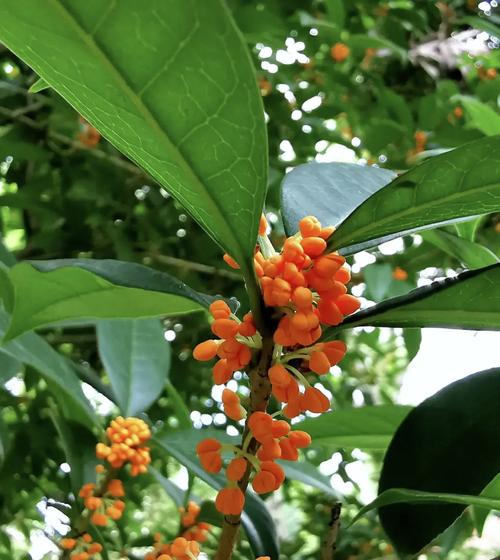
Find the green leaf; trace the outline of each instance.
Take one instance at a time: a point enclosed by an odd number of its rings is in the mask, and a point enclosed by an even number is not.
[[[403,331],[403,338],[407,352],[408,362],[414,359],[417,354],[420,348],[422,338],[421,329],[415,328],[404,328]]]
[[[155,468],[150,468],[149,471],[159,483],[165,491],[170,497],[178,508],[184,505],[185,492],[170,480],[166,478],[159,472]]]
[[[160,450],[173,457],[199,478],[217,490],[225,486],[226,482],[225,477],[208,473],[201,467],[195,452],[196,445],[201,440],[207,437],[215,437],[221,441],[235,443],[235,438],[230,438],[223,432],[212,430],[194,430],[190,429],[164,435],[160,434],[154,438],[153,443]],[[274,522],[263,501],[257,496],[251,492],[247,492],[242,523],[255,556],[268,555],[274,560],[278,560],[279,552]]]
[[[334,250],[342,248],[342,253],[351,254],[379,244],[383,242],[412,232],[468,217],[500,210],[500,159],[497,155],[500,151],[500,135],[474,141],[459,148],[434,157],[425,161],[399,177],[367,199],[346,218],[330,238],[330,248]]]
[[[23,371],[23,366],[21,361],[0,350],[0,386],[4,385],[7,381],[16,375]]]
[[[407,293],[416,286],[413,282],[406,280],[398,280],[394,278],[394,268],[388,263],[375,262],[364,267],[362,272],[366,283],[366,288],[365,297],[378,303],[388,297],[400,296]]]
[[[177,418],[179,422],[179,427],[182,429],[192,429],[192,422],[190,416],[190,411],[185,401],[181,396],[174,385],[170,381],[167,377],[166,384],[167,392],[173,408],[176,413]]]
[[[500,283],[500,263],[484,268],[465,272],[455,277],[434,282],[430,285],[412,291],[406,295],[390,299],[347,317],[340,325],[327,329],[324,334],[325,339],[332,339],[340,330],[361,326],[400,327],[437,327],[479,330],[500,330],[500,298],[496,297],[495,289]]]
[[[459,236],[460,237],[469,241],[474,241],[479,227],[486,216],[482,215],[484,216],[479,216],[471,220],[453,224]]]
[[[167,274],[138,264],[112,260],[72,259],[63,259],[48,261],[29,261],[18,264],[11,268],[9,274],[14,290],[14,302],[7,294],[7,306],[12,312],[12,321],[6,338],[11,339],[28,330],[68,320],[88,320],[122,318],[141,318],[177,315],[200,310],[209,305],[214,298],[196,292],[177,279]],[[5,293],[5,284],[0,276],[1,291]]]
[[[370,511],[394,504],[457,504],[467,506],[473,505],[482,507],[488,509],[500,510],[500,498],[493,498],[471,495],[435,492],[428,492],[398,488],[394,488],[385,491],[369,504],[361,509],[351,523],[355,523],[358,519]],[[425,509],[429,510],[438,511],[441,509],[433,506]]]
[[[27,0],[21,4],[13,0],[7,0],[0,6],[0,40],[17,55],[121,151],[143,168],[172,194],[217,242],[241,264],[250,266],[265,194],[267,165],[267,143],[263,107],[249,53],[222,0],[168,0],[138,4],[133,0],[123,0],[103,6],[100,1],[76,2],[69,0],[54,0],[47,4],[34,0]]]
[[[82,391],[80,382],[69,360],[57,353],[44,339],[33,333],[26,333],[15,340],[2,345],[2,352],[32,367],[40,373],[46,380],[57,388],[56,397],[65,417],[72,419],[88,427],[96,426],[97,419]],[[7,313],[0,311],[0,337],[5,333],[9,319]]]
[[[438,229],[426,231],[421,233],[423,239],[431,243],[456,259],[470,269],[474,269],[488,266],[497,263],[498,259],[495,254],[486,247],[468,240]]]
[[[278,461],[285,471],[286,477],[292,480],[295,480],[313,488],[320,490],[323,494],[331,496],[337,500],[341,499],[341,496],[332,487],[330,483],[329,478],[321,474],[316,466],[304,459],[300,459],[296,462],[282,461]]]
[[[95,481],[95,468],[97,461],[95,454],[95,447],[96,441],[93,435],[86,429],[78,425],[70,423],[61,417],[57,409],[49,405],[49,414],[59,436],[60,444],[64,452],[67,461],[71,469],[70,473],[71,487],[74,494],[77,495],[83,484]]]
[[[135,320],[121,320],[99,321],[97,327],[98,348],[101,359],[109,379],[118,404],[122,413],[127,416],[136,416],[147,409],[163,391],[169,371],[171,359],[170,346],[165,339],[162,325],[158,319],[137,319]]]
[[[382,450],[387,448],[394,433],[411,408],[407,406],[393,405],[382,405],[378,406],[368,406],[357,408],[340,409],[314,418],[309,418],[297,424],[297,429],[307,431],[311,436],[314,443],[328,447],[328,449],[345,448],[353,449],[354,448]]]
[[[50,87],[42,78],[38,78],[30,87],[28,91],[33,94],[38,93],[47,89]]]
[[[378,168],[345,163],[321,163],[313,162],[297,166],[285,176],[282,183],[282,209],[286,232],[291,235],[298,231],[300,220],[307,215],[314,215],[321,221],[324,226],[332,225],[336,226],[346,219],[351,212],[374,193],[389,183],[396,175],[391,171]]]
[[[486,519],[490,512],[490,509],[482,507],[474,507],[471,512],[475,528],[479,536],[481,536]],[[481,497],[493,498],[500,501],[500,474],[497,474],[486,486],[481,493]]]
[[[500,134],[500,115],[491,107],[475,98],[461,95],[453,96],[452,100],[460,103],[465,110],[466,116],[467,128],[474,128],[479,130],[489,136],[497,134]]]
[[[325,4],[327,9],[329,20],[337,26],[339,30],[343,29],[345,21],[346,12],[343,0],[326,0]]]
[[[500,470],[500,448],[498,444],[498,425],[500,421],[500,408],[497,403],[500,390],[500,368],[473,374],[446,387],[413,409],[404,420],[395,435],[386,454],[380,480],[379,493],[400,488],[419,491],[446,494],[445,498],[457,505],[393,505],[381,508],[379,513],[382,524],[386,532],[401,553],[415,554],[451,525],[469,503],[489,507],[500,508],[500,500],[478,496],[485,487]],[[450,494],[459,494],[459,498],[450,499]],[[474,502],[462,495],[474,496]]]

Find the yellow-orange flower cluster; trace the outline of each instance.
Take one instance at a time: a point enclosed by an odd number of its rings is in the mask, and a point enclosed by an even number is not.
[[[124,497],[125,494],[122,483],[119,479],[112,479],[107,484],[104,490],[100,489],[96,489],[96,484],[92,483],[85,484],[80,490],[79,495],[84,501],[85,508],[91,513],[90,519],[93,524],[99,526],[107,526],[109,518],[116,521],[121,518],[125,507],[125,502],[116,498]]]
[[[145,556],[145,560],[192,560],[198,558],[200,551],[199,543],[194,540],[188,540],[183,537],[178,537],[168,544],[162,543],[159,533],[155,538],[154,550]]]
[[[102,546],[100,543],[94,542],[90,534],[84,533],[79,539],[71,538],[63,538],[60,543],[63,550],[72,551],[70,555],[70,560],[89,560],[102,551]]]
[[[206,541],[208,536],[208,532],[211,527],[208,523],[196,521],[200,511],[200,506],[191,500],[186,507],[188,508],[179,508],[181,515],[181,524],[185,529],[182,535],[187,541],[195,541],[202,543]]]
[[[110,463],[113,468],[119,468],[123,467],[125,463],[129,462],[131,466],[130,473],[133,477],[146,472],[151,459],[150,458],[149,448],[142,445],[149,440],[151,436],[150,430],[147,424],[142,420],[134,417],[124,418],[120,416],[113,420],[110,424],[106,431],[110,444],[98,443],[96,447],[96,454],[99,459],[103,459]]]
[[[214,320],[211,326],[212,331],[220,340],[208,340],[197,345],[192,353],[196,360],[207,361],[212,359],[216,356],[220,358],[213,367],[214,384],[224,384],[230,380],[234,372],[245,367],[251,361],[251,351],[248,345],[257,343],[252,339],[257,332],[251,313],[246,314],[241,321],[231,313],[229,306],[223,300],[217,300],[211,304],[209,309]]]
[[[100,459],[106,459],[113,469],[123,467],[127,462],[131,462],[131,472],[133,476],[145,472],[150,461],[149,448],[143,446],[151,436],[149,428],[145,422],[137,418],[127,418],[119,417],[112,421],[106,431],[111,446],[100,443],[96,445],[96,456]],[[108,471],[103,464],[98,464],[95,469],[98,476],[98,482],[92,482],[84,484],[78,493],[84,504],[83,518],[100,527],[106,527],[110,519],[117,522],[122,516],[126,506],[122,499],[126,494],[121,480],[114,477],[116,471]],[[70,560],[88,560],[94,555],[101,552],[103,546],[99,543],[93,543],[91,536],[87,533],[80,533],[74,537],[66,537],[61,540],[60,545],[64,550],[73,551],[70,556]]]
[[[327,239],[335,229],[331,227],[323,227],[315,217],[309,216],[300,221],[298,233],[286,240],[280,253],[275,252],[266,234],[267,222],[262,218],[259,227],[259,248],[254,253],[255,272],[259,280],[265,305],[272,308],[277,327],[273,336],[274,346],[271,363],[267,373],[275,399],[284,405],[281,412],[287,418],[293,418],[304,412],[322,413],[330,408],[330,402],[325,393],[310,384],[306,376],[310,374],[324,375],[344,358],[346,345],[340,340],[321,342],[323,325],[338,325],[348,315],[359,309],[360,304],[357,298],[347,293],[346,285],[351,277],[343,257],[335,252],[327,253]],[[241,447],[223,444],[214,438],[203,439],[197,446],[196,451],[203,468],[211,473],[219,473],[224,464],[223,452],[232,452],[233,457],[226,466],[227,486],[218,493],[215,503],[217,509],[225,515],[240,515],[245,503],[244,489],[249,480],[256,493],[266,493],[278,490],[285,478],[285,473],[276,460],[297,461],[299,450],[308,447],[312,441],[308,433],[292,429],[286,420],[278,420],[264,411],[255,411],[248,418],[246,428],[248,433]],[[251,348],[260,349],[262,341],[249,314],[239,322],[224,302],[216,301],[209,307],[213,317],[212,330],[222,340],[209,340],[198,345],[193,353],[196,360],[209,360],[217,356],[221,359],[214,367],[214,381],[218,384],[229,382],[235,370],[244,368],[252,359]],[[236,422],[246,417],[246,412],[235,392],[225,387],[222,396],[225,414]],[[238,264],[226,254],[224,260],[234,268],[238,268]],[[248,447],[253,440],[257,445],[253,444],[251,454]]]

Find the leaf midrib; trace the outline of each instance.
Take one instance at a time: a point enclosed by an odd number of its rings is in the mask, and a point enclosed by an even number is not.
[[[73,13],[58,0],[50,0],[55,7],[60,10],[62,16],[70,22],[76,29],[82,39],[97,55],[112,72],[125,93],[131,98],[133,103],[141,115],[164,139],[164,140],[178,156],[178,162],[180,162],[182,167],[211,201],[217,211],[220,221],[224,224],[224,228],[229,239],[236,238],[224,219],[224,213],[222,212],[219,204],[206,188],[202,180],[199,176],[188,163],[181,150],[179,150],[167,133],[160,125],[149,107],[134,90],[125,77],[114,65],[111,60],[92,34],[86,30]],[[240,243],[237,243],[240,258],[244,256],[244,251],[241,251]],[[151,174],[155,175],[155,171],[149,170]],[[150,166],[146,164],[146,168]]]
[[[336,248],[347,246],[357,242],[356,239],[360,241],[370,241],[382,236],[396,232],[386,232],[382,231],[367,239],[360,239],[359,235],[361,235],[365,232],[373,229],[373,220],[370,223],[362,227],[356,229],[354,234],[351,232],[351,239],[347,237],[343,240],[341,235],[342,231],[342,225],[338,227],[340,243],[333,238],[333,247]],[[427,207],[440,203],[444,200],[459,200],[461,196],[470,196],[471,192],[479,193],[492,187],[499,186],[499,181],[488,184],[476,189],[470,189],[466,191],[461,191],[453,193],[450,197],[442,197],[437,199],[433,199],[431,205],[427,205]],[[392,222],[395,220],[422,210],[426,208],[426,205],[422,204],[417,206],[412,206],[403,211],[397,213],[393,213],[388,217],[374,222],[379,226]],[[421,225],[425,226],[436,222],[432,221]],[[470,213],[470,215],[476,215],[478,211]],[[378,191],[374,196],[382,192]],[[368,198],[366,204],[371,200]],[[352,238],[355,234],[354,242]],[[348,216],[345,221],[349,220]],[[406,231],[406,229],[398,231]]]

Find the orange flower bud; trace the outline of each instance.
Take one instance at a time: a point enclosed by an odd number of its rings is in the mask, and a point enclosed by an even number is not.
[[[188,546],[189,544],[187,540],[182,537],[178,537],[172,542],[171,547],[171,553],[175,556],[181,556],[185,555],[187,550],[189,550]]]
[[[214,438],[206,438],[198,443],[196,447],[196,453],[199,455],[208,452],[220,452],[222,445],[218,440]]]
[[[122,481],[118,479],[113,479],[111,480],[110,480],[107,486],[107,493],[108,493],[113,497],[123,497],[125,494],[123,486]]]
[[[330,300],[325,300],[321,299],[318,305],[318,310],[321,323],[328,325],[337,325],[341,323],[343,319],[343,316],[336,304]]]
[[[330,53],[333,60],[337,62],[342,62],[348,57],[350,53],[350,49],[343,43],[339,42],[334,44],[331,48]]]
[[[86,543],[91,543],[93,539],[92,540],[92,536],[88,533],[84,533],[82,536],[83,541]]]
[[[281,420],[274,420],[271,428],[272,436],[275,438],[280,438],[286,436],[290,431],[290,426],[287,421]]]
[[[308,237],[301,240],[301,244],[305,252],[309,257],[313,258],[317,258],[323,253],[327,246],[325,240],[319,237]]]
[[[95,484],[93,483],[87,483],[80,489],[79,493],[79,497],[86,498],[92,496],[95,488]]]
[[[301,234],[303,238],[309,237],[313,237],[318,236],[321,230],[321,224],[317,218],[313,216],[308,216],[299,221],[299,229]]]
[[[344,315],[349,315],[357,311],[360,307],[360,303],[359,299],[354,296],[350,294],[346,294],[339,296],[336,301],[336,304],[340,311]]]
[[[272,473],[266,471],[260,470],[254,477],[252,482],[252,486],[255,492],[259,494],[272,492],[277,489],[276,484],[276,480]]]
[[[349,269],[346,267],[341,267],[335,274],[334,278],[339,282],[346,284],[350,281],[351,277]]]
[[[311,443],[311,436],[307,432],[299,430],[295,430],[290,432],[288,438],[294,447],[299,448],[299,449],[308,447]]]
[[[92,511],[97,510],[102,504],[102,499],[98,497],[90,496],[90,497],[84,499],[85,507],[88,509]]]
[[[116,520],[120,519],[122,515],[122,511],[118,509],[111,506],[106,509],[106,512],[109,517],[114,520]]]
[[[223,260],[232,268],[237,270],[241,268],[240,267],[236,261],[229,255],[228,254],[224,254],[223,256]]]
[[[345,258],[341,256],[334,253],[330,253],[330,254],[322,256],[314,261],[314,271],[317,275],[325,278],[332,277],[341,267],[345,262]]]
[[[324,352],[320,351],[316,351],[311,353],[309,361],[309,368],[314,372],[321,375],[329,372],[330,368],[330,364],[329,360],[327,356]]]
[[[280,458],[281,454],[281,449],[278,440],[274,439],[272,435],[268,435],[263,441],[261,447],[258,452],[258,458],[264,461],[269,461]]]
[[[61,547],[65,550],[69,550],[73,549],[76,545],[77,542],[76,539],[70,538],[63,538],[61,541]]]
[[[264,215],[262,214],[260,219],[258,232],[260,236],[262,236],[266,235],[268,224],[268,223]]]
[[[392,275],[394,279],[400,281],[404,281],[408,279],[408,274],[406,270],[405,270],[400,267],[396,267],[393,271]]]
[[[201,361],[207,361],[213,359],[217,355],[218,345],[215,340],[208,340],[199,344],[194,348],[193,352],[193,356],[196,360]]]
[[[93,554],[97,554],[101,552],[103,548],[101,544],[99,543],[92,543],[87,550],[88,554],[92,555]]]
[[[97,526],[106,526],[108,522],[108,517],[102,513],[94,512],[91,517],[90,519],[93,524]]]
[[[228,487],[219,491],[215,501],[215,505],[217,510],[225,515],[238,515],[242,512],[245,500],[243,492],[237,487]]]
[[[225,301],[221,300],[216,300],[209,305],[209,310],[212,315],[214,319],[229,318],[231,314],[231,310]]]
[[[299,286],[294,291],[292,295],[292,301],[299,310],[309,311],[312,307],[313,297],[311,290],[305,287]]]
[[[249,418],[248,422],[248,426],[256,440],[262,443],[262,440],[266,438],[271,432],[272,422],[273,424],[273,418],[268,414],[264,412],[257,411],[252,414]]]
[[[331,366],[335,365],[341,361],[345,355],[347,349],[345,343],[339,340],[325,342],[323,346],[323,351],[327,356]]]
[[[221,471],[222,465],[222,458],[220,452],[207,452],[199,455],[199,459],[204,469],[208,472],[213,473],[217,473]]]
[[[232,377],[233,373],[233,369],[229,367],[227,359],[224,358],[215,363],[212,370],[213,372],[213,379],[215,384],[218,385],[227,383]]]
[[[279,387],[286,387],[292,382],[292,377],[286,369],[282,364],[274,364],[268,371],[269,380],[273,386],[275,385]]]
[[[230,339],[235,337],[238,331],[239,324],[231,319],[221,318],[223,319],[217,319],[212,323],[211,328],[212,332],[217,336],[222,339]],[[214,353],[212,357],[216,355]]]
[[[281,457],[283,460],[294,461],[298,461],[298,452],[296,448],[295,448],[290,440],[286,438],[279,441],[281,452]]]
[[[318,413],[322,413],[327,411],[330,407],[330,401],[320,390],[313,387],[308,387],[305,391],[301,398],[301,404],[302,408],[311,412]]]
[[[229,481],[238,482],[244,475],[246,471],[247,467],[247,461],[242,457],[237,457],[232,460],[229,464],[226,469],[226,475]]]

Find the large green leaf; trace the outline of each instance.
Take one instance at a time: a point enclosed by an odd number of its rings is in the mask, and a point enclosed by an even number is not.
[[[96,417],[82,391],[79,380],[69,360],[59,354],[39,336],[33,333],[26,333],[15,340],[2,345],[2,352],[32,367],[39,372],[54,389],[54,394],[63,412],[65,417],[75,420],[87,426],[94,426],[97,421]],[[0,337],[5,333],[9,320],[8,315],[2,310],[0,314]]]
[[[382,405],[380,406],[369,406],[357,408],[341,409],[313,418],[309,418],[296,425],[297,429],[305,430],[311,435],[314,444],[325,446],[329,449],[340,448],[354,448],[383,450],[387,448],[394,433],[411,408],[407,406],[393,405]]]
[[[220,440],[233,442],[234,438],[225,437],[224,432],[209,430],[191,430],[157,435],[153,443],[161,450],[171,456],[202,480],[217,490],[226,485],[225,476],[208,474],[201,466],[194,450],[198,442],[207,437],[216,437]],[[263,501],[257,496],[251,492],[247,492],[244,511],[242,518],[242,523],[255,556],[266,555],[271,556],[272,560],[278,560],[279,550],[274,522]]]
[[[362,508],[351,523],[354,523],[361,517],[372,510],[395,504],[458,504],[464,506],[474,505],[489,510],[493,509],[500,511],[500,499],[492,497],[469,495],[435,492],[428,492],[398,488],[394,488],[385,491],[369,504]],[[433,507],[434,510],[440,509]]]
[[[500,470],[500,448],[498,444],[498,427],[500,420],[500,408],[497,403],[500,390],[500,367],[471,375],[446,387],[413,409],[404,420],[395,435],[386,454],[380,479],[379,494],[391,489],[403,488],[417,491],[478,496],[486,486]],[[380,518],[385,530],[401,553],[415,554],[451,525],[464,509],[465,501],[457,502],[464,505],[412,505],[402,504],[383,507],[379,510]],[[477,498],[475,505],[487,505],[486,498]],[[500,507],[500,501],[496,500],[496,507]]]
[[[186,207],[188,211],[222,247],[240,262],[251,261],[265,194],[267,162],[267,143],[263,109],[250,57],[225,5],[221,0],[153,0],[139,4],[134,0],[103,3],[99,1],[52,0],[48,2],[4,0],[0,5],[0,40],[36,71],[39,76],[65,99],[113,144],[149,173]]]
[[[484,267],[497,263],[498,259],[494,253],[484,246],[441,230],[437,229],[422,232],[422,238],[455,258],[469,268],[472,269]]]
[[[350,214],[342,223],[330,238],[330,249],[342,249],[343,253],[350,254],[376,245],[399,236],[440,224],[476,215],[500,210],[500,135],[475,141],[453,150],[429,159],[399,177],[375,193]]]
[[[500,330],[500,299],[497,294],[500,283],[500,263],[484,268],[465,272],[455,277],[434,282],[430,285],[412,291],[408,294],[390,299],[347,317],[341,325],[325,330],[324,339],[333,338],[339,330],[361,326],[402,327],[438,327],[480,330]]]
[[[99,321],[97,325],[97,332],[99,353],[114,392],[118,405],[125,416],[136,416],[147,409],[161,393],[165,386],[170,366],[170,346],[164,338],[162,325],[158,319],[138,319],[136,320],[121,320]]]
[[[14,376],[22,372],[24,368],[21,361],[4,352],[0,350],[0,386],[4,385],[6,382]]]
[[[0,277],[0,287],[8,308],[12,313],[12,321],[7,334],[8,339],[35,328],[63,321],[155,317],[174,314],[176,315],[204,309],[214,298],[196,292],[177,279],[167,274],[138,264],[112,260],[71,259],[48,261],[32,261],[20,263],[10,269],[9,276],[14,289],[13,294],[6,291],[12,288]]]
[[[324,226],[340,224],[352,211],[369,197],[396,177],[395,173],[389,170],[346,163],[321,163],[313,162],[298,166],[285,176],[282,183],[282,211],[286,230],[290,236],[298,231],[298,225],[300,220],[307,215],[314,215],[321,221]]]

